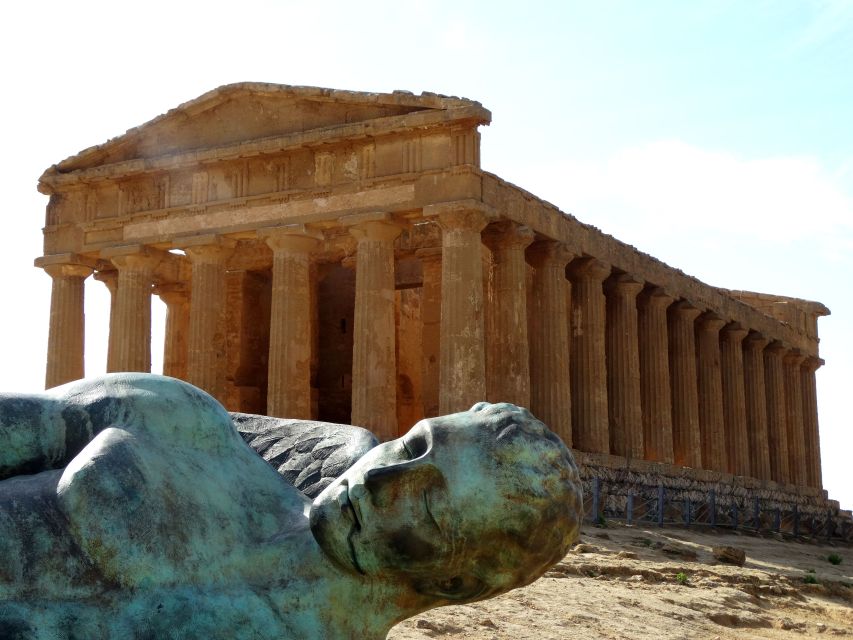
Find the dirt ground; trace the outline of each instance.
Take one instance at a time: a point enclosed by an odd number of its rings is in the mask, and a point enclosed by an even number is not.
[[[573,639],[677,640],[688,639],[728,640],[853,637],[853,546],[782,541],[775,538],[670,528],[631,527],[610,523],[605,528],[585,527],[579,544],[560,563],[534,584],[485,602],[437,609],[398,624],[387,637],[391,640],[446,638],[542,640]],[[723,545],[738,547],[747,553],[744,567],[721,563],[714,558],[710,548]],[[843,558],[836,566],[827,560],[832,553]]]

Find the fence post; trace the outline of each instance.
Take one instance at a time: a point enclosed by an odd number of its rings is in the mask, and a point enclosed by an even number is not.
[[[793,508],[793,536],[799,536],[799,516],[798,505],[794,503]]]
[[[760,499],[757,497],[755,497],[754,502],[754,524],[756,532],[760,531],[761,524],[760,515]]]
[[[827,519],[826,534],[827,540],[831,539],[834,528],[834,524],[831,511],[827,511]]]
[[[685,525],[688,526],[691,524],[691,502],[689,498],[685,498],[685,515],[684,513],[685,521]]]
[[[633,493],[629,492],[627,496],[626,505],[626,524],[631,525],[633,520],[633,516],[634,498]]]
[[[593,480],[592,512],[591,515],[592,522],[597,524],[598,522],[599,509],[600,489],[600,478],[596,476]]]
[[[663,528],[664,518],[664,488],[662,484],[659,484],[658,491],[658,526]]]
[[[781,509],[777,507],[775,510],[774,527],[775,532],[780,533],[781,531]]]
[[[709,497],[710,507],[710,523],[712,527],[716,527],[716,494],[714,489],[711,489]]]
[[[736,499],[732,502],[732,511],[733,525],[734,529],[737,529],[739,525],[739,508]]]

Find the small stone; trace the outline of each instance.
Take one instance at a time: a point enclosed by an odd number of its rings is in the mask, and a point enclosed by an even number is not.
[[[628,580],[626,581],[635,582],[642,582],[644,579],[643,575],[639,574],[635,574],[626,579]]]
[[[487,618],[479,622],[479,625],[485,627],[491,628],[493,629],[497,629],[497,625],[490,619]]]
[[[617,554],[617,558],[622,559],[637,559],[637,554],[633,552],[629,551],[621,551]]]
[[[578,544],[573,547],[572,551],[575,553],[594,553],[598,552],[598,548],[592,545],[586,544]]]
[[[827,625],[822,623],[818,623],[817,626],[816,624],[818,633],[824,633],[827,629]]]
[[[415,623],[415,627],[419,629],[423,629],[435,631],[439,630],[436,625],[425,619],[419,618]]]
[[[697,560],[697,553],[692,549],[685,546],[673,544],[666,544],[660,549],[664,554],[680,557],[686,560]]]
[[[716,546],[712,548],[712,554],[714,558],[722,562],[739,566],[744,566],[746,559],[746,555],[744,550],[737,547],[729,546]]]

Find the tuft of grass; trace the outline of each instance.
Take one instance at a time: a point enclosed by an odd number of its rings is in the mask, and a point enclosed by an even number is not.
[[[818,584],[816,577],[813,573],[807,573],[803,578],[803,582],[806,584]]]
[[[595,522],[595,526],[599,528],[607,528],[608,526],[607,520],[605,519],[603,515],[599,515]]]
[[[680,585],[687,585],[689,582],[689,576],[683,572],[678,572],[675,577],[676,582]]]
[[[840,565],[844,559],[840,555],[836,553],[832,553],[827,557],[827,561],[831,564],[836,565]]]

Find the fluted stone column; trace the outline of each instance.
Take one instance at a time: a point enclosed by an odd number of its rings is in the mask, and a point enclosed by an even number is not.
[[[799,486],[807,486],[807,465],[805,453],[805,435],[803,425],[803,417],[802,392],[800,366],[804,359],[804,355],[794,348],[784,355],[783,360],[784,381],[785,390],[786,428],[788,448],[788,462],[790,481]]]
[[[668,335],[667,308],[674,300],[659,287],[648,287],[637,297],[638,309],[638,324],[641,398],[644,448],[645,459],[669,463],[673,463],[673,442],[670,377],[668,354]]]
[[[822,475],[818,418],[816,390],[816,370],[821,366],[822,362],[819,358],[809,357],[804,362],[801,368],[801,378],[803,413],[805,437],[805,455],[807,466],[807,484],[812,487],[822,488]]]
[[[423,404],[423,413],[426,418],[440,415],[439,390],[440,356],[441,292],[441,274],[442,264],[440,248],[419,249],[415,254],[421,259],[423,282],[421,302],[422,342],[422,367],[421,396]]]
[[[51,264],[42,266],[52,279],[52,284],[45,386],[48,389],[84,377],[84,336],[85,332],[84,311],[84,281],[92,272],[91,268],[78,264]]]
[[[154,269],[160,261],[160,257],[145,253],[115,255],[111,260],[118,270],[118,283],[116,295],[116,320],[114,324],[115,335],[110,338],[114,345],[115,354],[114,365],[116,371],[150,372],[151,364],[151,298]]]
[[[725,321],[712,312],[707,312],[699,316],[696,326],[697,330],[697,366],[700,432],[702,443],[702,460],[704,468],[728,473],[728,464],[725,439],[719,333]]]
[[[116,348],[115,344],[117,333],[115,326],[117,315],[116,307],[118,282],[118,272],[114,270],[96,271],[93,277],[104,284],[108,289],[110,296],[109,329],[106,372],[110,372],[117,371],[115,360],[116,356]]]
[[[750,470],[753,477],[763,480],[771,480],[770,453],[769,444],[764,361],[764,350],[768,343],[767,339],[759,333],[751,331],[743,342],[743,363],[746,412],[750,457]]]
[[[609,454],[608,406],[605,343],[606,300],[603,290],[603,281],[610,273],[610,266],[594,258],[583,258],[570,263],[567,272],[573,284],[572,297],[571,377],[573,440],[576,447],[583,451]]]
[[[787,352],[787,348],[780,342],[774,341],[765,348],[764,355],[765,382],[767,405],[768,435],[770,456],[771,476],[774,481],[781,483],[791,483],[791,477],[788,461],[787,415],[786,410],[783,356]]]
[[[644,454],[640,378],[637,297],[644,285],[625,273],[610,278],[605,282],[606,302],[606,320],[605,341],[610,453],[634,459],[642,459]]]
[[[527,301],[525,249],[533,241],[534,235],[530,229],[510,221],[501,221],[487,227],[482,235],[483,241],[492,251],[493,307],[493,333],[487,346],[491,385],[487,390],[487,397],[492,401],[509,402],[526,407],[530,406],[530,387]]]
[[[440,414],[446,414],[466,410],[476,402],[485,399],[485,371],[483,297],[483,266],[481,232],[487,222],[486,214],[476,208],[448,207],[439,213],[438,222],[442,230],[441,334],[440,357]]]
[[[352,423],[371,429],[383,442],[397,436],[396,387],[395,276],[394,241],[401,231],[400,227],[383,221],[368,221],[350,228],[350,232],[357,239],[355,310],[352,382]]]
[[[747,426],[742,342],[748,331],[736,323],[728,323],[721,332],[721,367],[724,404],[724,418],[729,465],[731,472],[741,476],[750,476],[750,456]]]
[[[286,230],[276,230],[265,238],[273,253],[271,309],[268,372],[267,415],[288,418],[311,419],[312,302],[311,253],[319,244],[318,238]]]
[[[573,255],[561,242],[543,241],[532,245],[527,252],[528,261],[534,268],[532,284],[531,306],[529,310],[531,409],[532,413],[559,435],[567,446],[572,446],[570,379],[569,324],[568,310],[571,293],[571,286],[565,275],[565,267]]]
[[[698,384],[696,364],[695,321],[701,311],[683,300],[671,306],[668,313],[669,357],[672,403],[673,438],[674,460],[676,464],[694,468],[702,468],[703,463],[699,417]]]
[[[192,268],[187,376],[188,381],[204,390],[217,399],[223,400],[226,369],[226,300],[225,263],[232,249],[224,244],[214,242],[185,247],[185,251],[190,260]]]
[[[163,371],[164,375],[182,379],[187,379],[187,363],[189,324],[189,295],[187,286],[182,283],[156,284],[154,291],[166,305],[166,319],[163,364]]]

